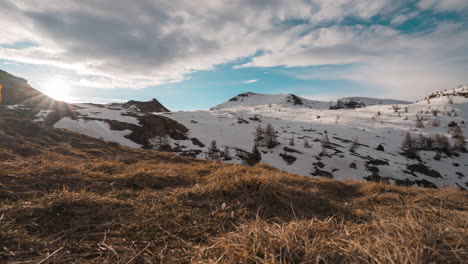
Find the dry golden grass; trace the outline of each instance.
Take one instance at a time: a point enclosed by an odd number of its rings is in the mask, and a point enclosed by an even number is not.
[[[16,143],[2,146],[0,164],[0,262],[5,263],[466,263],[468,259],[468,193],[452,189],[426,189],[391,186],[386,184],[312,179],[281,172],[265,165],[251,167],[185,158],[165,153],[130,149],[68,132],[47,128],[37,128],[39,136],[31,136],[11,128],[3,133]],[[13,151],[20,146],[37,149],[31,157],[27,151]]]

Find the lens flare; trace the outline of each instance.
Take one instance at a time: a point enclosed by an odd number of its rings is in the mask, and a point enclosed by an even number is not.
[[[45,87],[44,94],[56,100],[63,101],[69,101],[71,100],[70,95],[71,87],[69,83],[62,79],[50,79],[45,85]]]

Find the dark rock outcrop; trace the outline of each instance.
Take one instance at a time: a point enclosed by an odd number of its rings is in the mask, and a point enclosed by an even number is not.
[[[153,98],[151,101],[143,102],[131,100],[123,104],[122,105],[123,108],[128,109],[137,108],[136,110],[140,112],[146,113],[161,112],[169,112],[171,111],[161,104],[158,100]]]

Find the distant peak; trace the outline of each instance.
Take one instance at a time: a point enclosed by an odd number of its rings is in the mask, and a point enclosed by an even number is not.
[[[249,92],[245,92],[233,97],[224,103],[218,105],[212,108],[212,110],[236,107],[248,107],[264,105],[277,105],[283,107],[296,107],[319,108],[328,108],[328,102],[324,102],[309,100],[296,95],[290,93],[282,94],[265,94]]]
[[[155,98],[154,98],[149,101],[139,101],[131,100],[123,104],[122,105],[123,108],[130,109],[134,109],[138,111],[146,113],[161,112],[169,112],[171,111],[164,106]]]

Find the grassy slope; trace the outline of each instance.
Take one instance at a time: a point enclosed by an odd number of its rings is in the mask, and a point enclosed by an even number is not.
[[[0,117],[0,262],[43,263],[186,263],[194,262],[251,263],[392,263],[465,262],[468,258],[468,193],[449,189],[436,190],[399,187],[375,183],[311,179],[281,172],[264,165],[259,165],[252,168],[180,157],[175,155],[127,148],[61,130],[41,127],[27,120]]]

